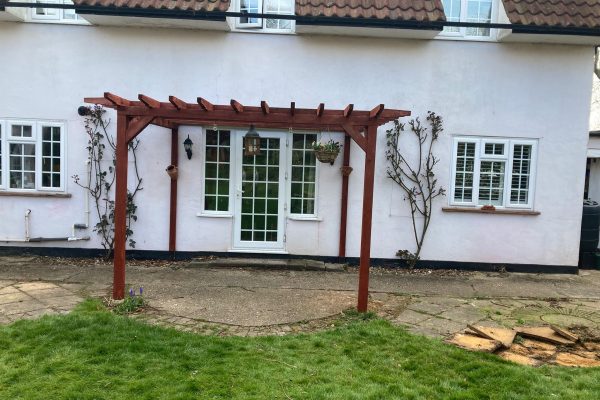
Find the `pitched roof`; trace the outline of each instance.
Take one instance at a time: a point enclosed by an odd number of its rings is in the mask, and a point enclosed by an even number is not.
[[[296,0],[295,15],[304,16],[316,16],[383,19],[409,21],[445,21],[445,16],[441,0]]]
[[[74,4],[78,6],[92,6],[115,7],[132,8],[145,9],[191,11],[219,11],[223,12],[228,10],[230,6],[230,0],[73,0]]]
[[[516,24],[539,26],[566,27],[595,28],[600,28],[600,1],[596,0],[503,0],[504,6],[510,22]]]

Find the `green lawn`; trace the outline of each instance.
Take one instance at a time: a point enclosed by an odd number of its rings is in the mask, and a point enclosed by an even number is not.
[[[553,367],[534,369],[507,363],[492,355],[470,353],[439,342],[411,335],[379,319],[363,320],[351,315],[334,330],[316,334],[279,337],[244,338],[199,336],[146,325],[105,311],[96,301],[86,301],[70,315],[44,318],[34,321],[22,321],[0,329],[0,398],[7,399],[263,399],[593,399],[600,397],[600,369],[572,369]]]

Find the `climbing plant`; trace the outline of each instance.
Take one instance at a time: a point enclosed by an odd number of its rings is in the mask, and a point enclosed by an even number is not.
[[[107,131],[111,121],[105,116],[106,110],[101,106],[96,105],[87,107],[80,107],[79,112],[84,118],[85,130],[88,136],[87,147],[89,167],[87,171],[86,183],[82,183],[81,179],[77,174],[72,177],[76,184],[86,190],[92,200],[98,221],[94,226],[93,230],[100,235],[102,245],[106,252],[106,259],[112,258],[114,250],[114,217],[115,205],[113,187],[115,183],[116,151],[116,145],[114,137]],[[135,248],[136,243],[132,238],[133,232],[131,224],[137,220],[135,198],[136,194],[142,189],[142,179],[139,172],[136,152],[140,142],[137,138],[129,143],[129,151],[132,155],[134,175],[134,190],[128,190],[126,212],[126,237],[131,248]]]
[[[421,123],[420,119],[416,118],[405,124],[395,120],[393,128],[387,131],[387,145],[386,156],[388,163],[386,175],[399,185],[404,193],[404,200],[409,202],[412,220],[412,227],[416,248],[414,253],[408,250],[399,250],[396,255],[408,261],[409,267],[414,267],[419,259],[425,238],[431,219],[432,204],[435,198],[445,195],[445,189],[439,186],[434,170],[439,160],[434,156],[433,149],[435,143],[443,131],[443,119],[433,112],[429,111],[426,118],[428,127]],[[413,145],[405,145],[405,142],[417,141],[417,153]],[[406,131],[411,138],[401,142],[401,138]]]

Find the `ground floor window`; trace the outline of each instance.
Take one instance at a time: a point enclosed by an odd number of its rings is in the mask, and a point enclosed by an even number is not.
[[[491,205],[497,207],[533,208],[533,199],[537,144],[537,140],[528,140],[501,138],[456,137],[454,140],[453,159],[452,190],[451,203],[455,205]]]
[[[298,134],[294,133],[292,139],[291,162],[290,201],[290,214],[294,214],[308,216],[314,216],[316,213],[316,184],[317,168],[315,155],[311,144],[317,140],[317,134]]]
[[[5,190],[28,191],[64,191],[64,143],[65,139],[64,124],[44,121],[30,121],[0,120],[0,188]]]
[[[207,130],[205,138],[204,165],[204,211],[210,212],[225,213],[230,212],[230,203],[229,199],[230,191],[230,172],[231,132],[227,130]]]

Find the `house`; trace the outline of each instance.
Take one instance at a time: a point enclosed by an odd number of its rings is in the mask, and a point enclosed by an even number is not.
[[[119,118],[115,110],[148,109],[154,121],[139,134],[138,165],[144,187],[136,196],[138,220],[133,225],[137,251],[228,254],[249,253],[356,259],[361,255],[361,238],[367,260],[395,262],[398,249],[414,250],[410,211],[400,188],[386,176],[386,134],[391,119],[423,118],[430,109],[444,118],[444,131],[434,149],[437,159],[436,176],[448,195],[436,199],[421,258],[435,266],[571,272],[577,269],[594,50],[600,42],[600,4],[583,0],[398,0],[380,1],[352,0],[272,0],[76,0],[72,3],[28,5],[0,2],[0,51],[4,55],[0,77],[1,172],[0,177],[0,239],[5,250],[84,253],[100,247],[100,237],[91,230],[97,221],[87,193],[73,182],[73,175],[86,176],[87,138],[78,108],[93,97],[108,107],[109,131],[116,135]],[[336,123],[316,119],[328,115],[336,122],[351,103],[354,121],[378,121],[383,124],[366,136],[375,138],[373,190],[365,190],[365,135],[351,136]],[[348,156],[339,156],[333,165],[316,162],[310,143],[331,140],[342,142]],[[261,159],[244,160],[242,146],[250,125],[255,125],[265,152]],[[176,215],[171,203],[173,185],[164,169],[172,163],[172,140],[177,154]],[[372,235],[365,243],[363,195],[372,196]],[[294,109],[312,110],[310,123],[295,125]],[[291,116],[270,127],[269,107]],[[346,179],[340,171],[345,159],[354,170]],[[183,141],[192,140],[191,159],[184,155]],[[183,115],[192,116],[203,114],[189,126]],[[344,183],[348,189],[346,207],[341,201]],[[144,122],[139,115],[121,128]],[[226,118],[208,114],[214,105]]]

